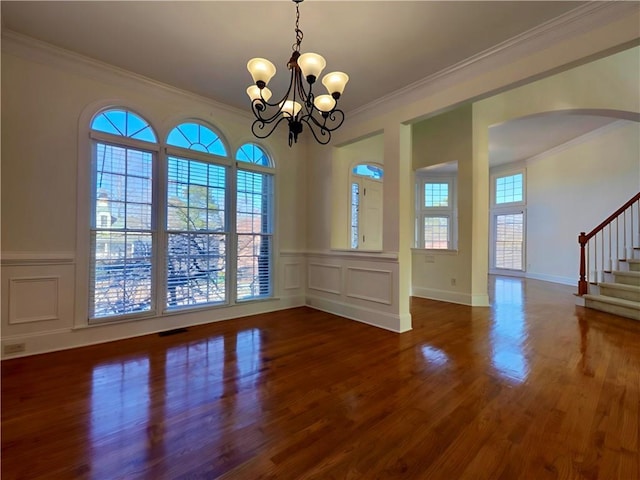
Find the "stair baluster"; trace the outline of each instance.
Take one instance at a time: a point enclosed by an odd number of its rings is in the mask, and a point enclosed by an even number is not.
[[[640,192],[639,192],[589,233],[581,232],[578,237],[580,249],[580,268],[578,284],[578,296],[583,297],[581,305],[635,319],[640,321]]]

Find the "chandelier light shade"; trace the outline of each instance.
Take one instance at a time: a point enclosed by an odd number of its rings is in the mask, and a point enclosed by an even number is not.
[[[290,74],[290,85],[282,98],[270,104],[272,93],[266,86],[276,73],[276,68],[270,61],[263,58],[253,58],[246,64],[255,84],[248,87],[246,91],[250,99],[255,119],[252,125],[252,133],[259,138],[265,138],[271,135],[280,123],[286,121],[289,128],[288,142],[290,146],[297,141],[299,135],[303,130],[303,125],[306,124],[316,140],[322,144],[327,144],[331,139],[331,133],[340,127],[344,121],[344,112],[336,107],[349,79],[348,75],[342,72],[332,72],[323,76],[321,82],[328,93],[316,96],[312,88],[320,77],[326,65],[325,58],[315,53],[299,53],[304,33],[299,28],[299,4],[304,0],[292,0],[296,5],[296,22],[295,26],[296,42],[292,45],[293,52],[287,64]]]

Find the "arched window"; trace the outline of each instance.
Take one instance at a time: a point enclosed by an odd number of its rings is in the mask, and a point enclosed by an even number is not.
[[[165,268],[167,289],[166,294],[166,307],[170,309],[196,305],[223,303],[227,301],[227,283],[226,276],[227,266],[228,222],[227,215],[228,165],[220,162],[219,156],[226,156],[226,147],[218,134],[202,123],[191,122],[178,125],[172,129],[167,138],[167,144],[179,148],[167,150],[166,221],[167,245]]]
[[[375,179],[382,179],[384,174],[383,169],[379,166],[368,164],[358,164],[352,169],[352,173],[359,176],[372,178]]]
[[[110,109],[97,114],[93,119],[91,125],[91,130],[142,141],[153,142],[157,141],[156,136],[148,122],[147,122],[138,115],[128,110],[114,109]]]
[[[271,296],[273,292],[272,266],[273,238],[274,227],[273,223],[274,193],[273,162],[264,149],[254,143],[248,143],[241,146],[236,153],[236,208],[237,274],[236,299],[243,300]]]
[[[167,140],[167,144],[182,148],[223,156],[227,156],[226,148],[219,135],[207,126],[200,123],[192,122],[183,123],[175,127],[169,134]]]
[[[260,146],[251,143],[247,143],[239,148],[236,154],[236,160],[243,162],[247,162],[266,167],[273,167],[271,160],[267,154]]]
[[[154,285],[152,260],[154,256],[155,234],[153,227],[153,214],[154,166],[157,150],[156,135],[148,122],[138,115],[128,110],[115,108],[100,112],[91,120],[91,134],[93,145],[91,193],[92,213],[90,228],[91,238],[89,316],[94,319],[143,313],[152,310]],[[141,146],[141,142],[149,142],[148,148]]]
[[[257,144],[246,143],[236,150],[233,159],[223,136],[202,120],[194,119],[172,126],[165,139],[159,139],[150,122],[131,110],[122,107],[106,109],[95,114],[88,123],[92,145],[91,174],[83,178],[90,179],[90,230],[89,307],[89,323],[157,316],[196,307],[231,304],[273,296],[274,163],[265,149]]]

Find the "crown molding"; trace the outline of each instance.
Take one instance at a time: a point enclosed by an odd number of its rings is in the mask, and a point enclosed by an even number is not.
[[[2,52],[13,55],[42,64],[111,84],[115,86],[130,88],[140,88],[148,93],[150,91],[164,98],[170,97],[174,98],[179,97],[239,116],[246,120],[251,118],[248,111],[242,110],[195,93],[172,86],[92,58],[61,48],[40,40],[9,30],[2,29]]]
[[[510,63],[525,56],[542,50],[562,41],[590,31],[596,27],[608,24],[638,11],[638,2],[613,1],[589,2],[466,59],[349,112],[350,119],[354,121],[372,113],[383,113],[400,105],[435,92],[444,85],[449,85],[463,81],[493,68]]]

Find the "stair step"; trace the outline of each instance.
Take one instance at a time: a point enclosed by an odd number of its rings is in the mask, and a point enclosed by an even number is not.
[[[624,299],[633,301],[640,302],[640,286],[634,285],[603,282],[599,284],[601,295]]]
[[[618,283],[632,285],[640,285],[640,271],[622,271],[618,270],[612,272],[615,279],[615,283]]]
[[[640,321],[640,302],[638,302],[602,295],[597,295],[587,294],[583,296],[584,298],[586,307],[629,318]]]
[[[640,259],[626,259],[625,261],[628,265],[629,271],[640,271]]]

